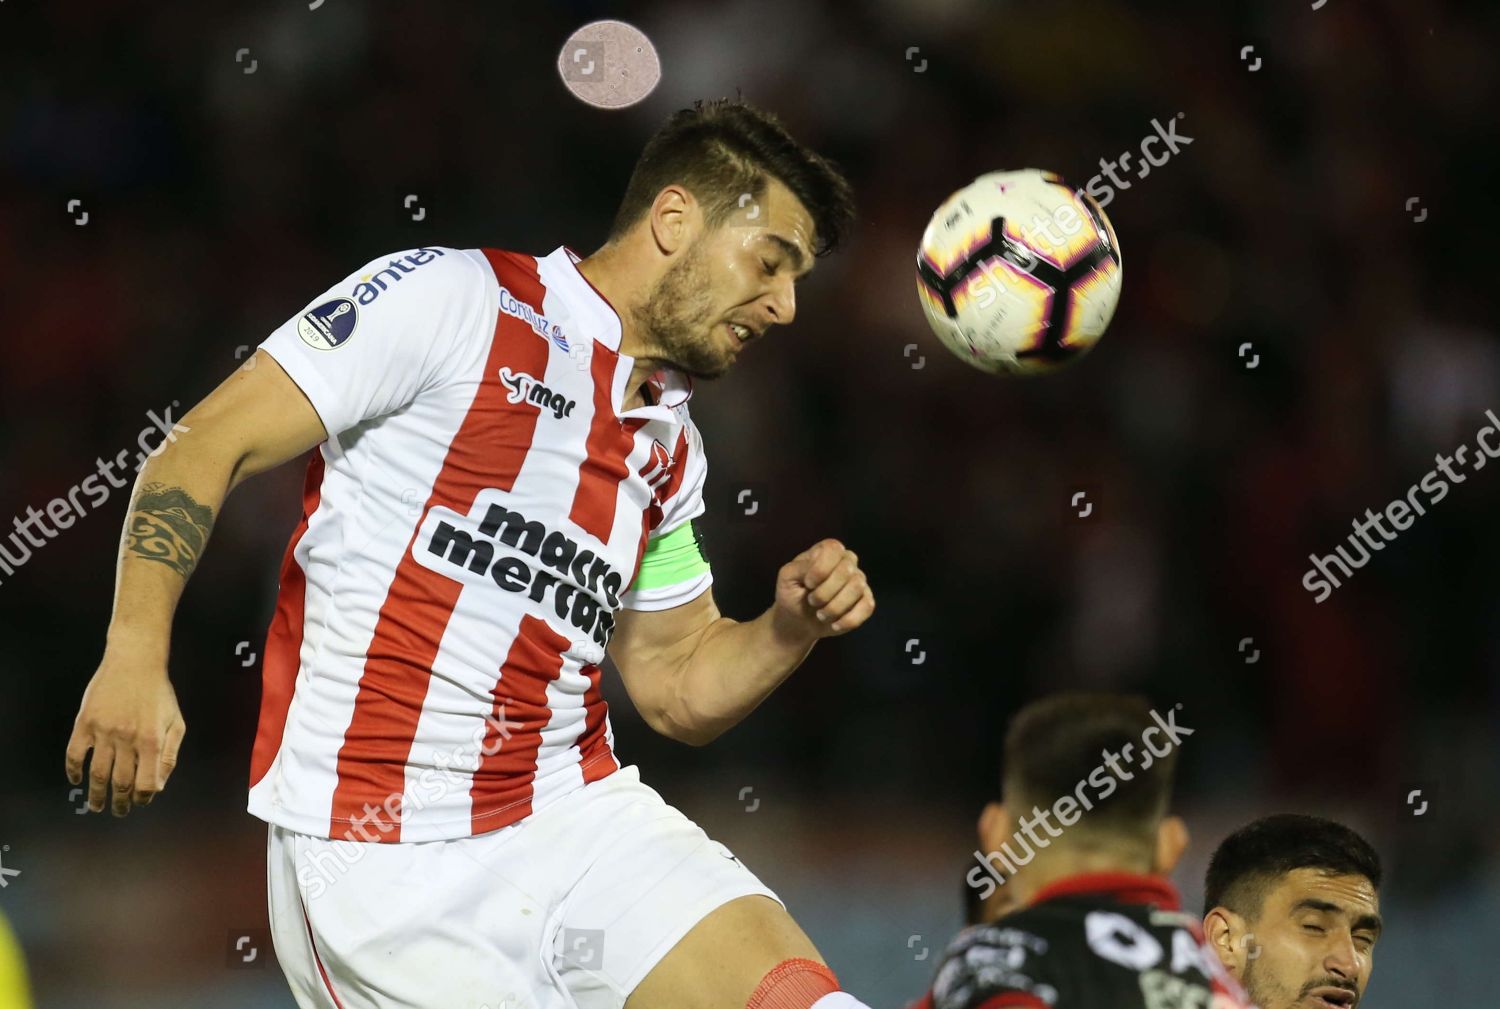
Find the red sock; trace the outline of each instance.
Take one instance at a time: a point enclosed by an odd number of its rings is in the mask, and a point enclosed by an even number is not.
[[[837,978],[829,968],[815,961],[803,958],[793,958],[781,962],[766,975],[750,998],[745,1009],[808,1009],[822,997],[840,990]]]

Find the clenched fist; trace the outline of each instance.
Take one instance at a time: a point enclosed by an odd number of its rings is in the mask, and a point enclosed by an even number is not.
[[[784,628],[799,630],[803,636],[813,639],[842,634],[861,626],[874,611],[875,601],[864,573],[859,567],[857,555],[836,539],[825,539],[803,552],[779,570],[776,589],[776,622]]]

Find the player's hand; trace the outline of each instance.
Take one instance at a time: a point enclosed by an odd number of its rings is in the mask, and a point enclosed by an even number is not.
[[[74,786],[82,782],[85,756],[92,749],[88,775],[88,810],[101,812],[112,785],[111,805],[114,816],[125,816],[133,805],[146,805],[162,790],[176,763],[185,725],[163,663],[117,660],[107,655],[86,689],[66,751],[66,774]]]
[[[862,625],[874,611],[875,601],[864,573],[859,567],[857,555],[836,539],[824,539],[779,569],[776,592],[776,622],[783,627],[796,630],[802,636],[813,640],[846,633]]]

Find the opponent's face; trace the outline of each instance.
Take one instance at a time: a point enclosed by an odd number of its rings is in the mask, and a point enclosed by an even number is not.
[[[745,344],[759,338],[771,325],[791,323],[795,313],[794,283],[812,269],[813,223],[810,213],[784,184],[771,179],[760,199],[748,200],[717,228],[703,228],[665,273],[635,314],[650,347],[680,370],[699,378],[715,378],[725,373]]]
[[[1372,968],[1374,946],[1381,930],[1377,895],[1369,880],[1360,875],[1333,875],[1310,867],[1287,872],[1267,895],[1258,919],[1243,923],[1238,962],[1230,965],[1259,1009],[1325,1009],[1356,1006],[1361,999]]]

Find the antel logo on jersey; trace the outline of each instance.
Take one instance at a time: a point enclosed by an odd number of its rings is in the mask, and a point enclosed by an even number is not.
[[[437,506],[424,517],[412,555],[423,566],[467,584],[492,583],[511,593],[525,593],[532,602],[543,603],[550,592],[554,614],[588,636],[598,645],[606,646],[614,626],[613,611],[619,608],[624,579],[607,561],[564,534],[492,500],[496,492],[485,491],[476,502],[472,517]],[[497,547],[508,547],[537,561],[532,565],[516,554],[497,553]]]
[[[354,302],[347,298],[337,298],[324,303],[306,312],[298,319],[297,328],[301,339],[310,346],[320,350],[333,350],[347,341],[355,329],[358,313]]]
[[[538,335],[551,340],[565,352],[569,350],[569,345],[559,326],[551,322],[528,304],[516,298],[502,285],[499,289],[499,302],[501,311],[527,322]]]
[[[375,301],[392,284],[398,283],[407,275],[414,273],[416,269],[445,255],[441,250],[423,247],[403,257],[389,259],[387,267],[375,273],[362,276],[352,293],[354,297],[362,307]]]
[[[509,390],[507,398],[510,403],[529,402],[549,411],[558,419],[568,416],[577,404],[560,392],[554,392],[525,372],[513,372],[507,367],[501,367],[499,374],[502,382]]]

